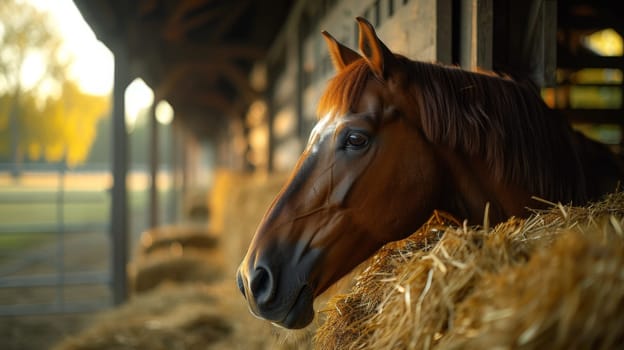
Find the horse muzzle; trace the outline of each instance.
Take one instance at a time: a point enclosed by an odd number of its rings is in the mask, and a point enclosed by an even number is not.
[[[313,303],[314,299],[314,283],[309,279],[312,270],[320,256],[320,252],[317,248],[302,253],[299,246],[292,249],[269,249],[262,251],[250,251],[238,270],[237,275],[238,288],[246,299],[251,313],[256,317],[267,320],[280,327],[291,329],[298,329],[303,328],[310,324],[314,317]]]

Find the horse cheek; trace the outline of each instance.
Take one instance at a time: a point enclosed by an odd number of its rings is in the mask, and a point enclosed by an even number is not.
[[[440,170],[439,161],[435,155],[435,151],[424,139],[413,137],[408,146],[411,155],[402,157],[400,166],[401,172],[397,180],[398,184],[396,191],[401,202],[397,203],[397,208],[399,219],[397,230],[401,238],[418,229],[429,217],[440,202],[440,198],[443,192],[443,177]]]

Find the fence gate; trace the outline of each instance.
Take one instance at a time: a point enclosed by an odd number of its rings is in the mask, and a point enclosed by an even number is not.
[[[106,186],[110,186],[110,171],[104,167],[100,170],[79,171],[67,170],[64,165],[21,165],[18,178],[11,175],[12,164],[0,165],[0,316],[57,313],[88,312],[112,306],[111,283],[111,244],[109,229],[110,195]]]

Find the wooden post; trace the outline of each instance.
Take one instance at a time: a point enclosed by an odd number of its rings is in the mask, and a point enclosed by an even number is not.
[[[171,149],[169,153],[169,171],[171,176],[171,180],[169,194],[167,201],[168,222],[172,223],[178,221],[178,207],[177,203],[180,203],[181,199],[179,195],[179,191],[181,187],[180,170],[181,168],[180,145],[182,137],[179,136],[180,130],[179,132],[180,127],[178,117],[176,117],[171,123],[169,128],[167,128],[170,134],[171,141],[170,144]]]
[[[556,44],[557,30],[557,5],[556,0],[533,0],[525,2],[519,2],[509,1],[510,11],[511,30],[509,35],[510,47],[510,59],[511,67],[520,73],[524,74],[539,86],[555,85],[555,79],[557,42]]]
[[[453,22],[452,13],[452,0],[437,0],[436,7],[436,61],[441,63],[452,64],[452,20]]]
[[[542,85],[547,86],[552,86],[556,84],[557,52],[557,0],[546,0],[543,5],[542,24],[544,26],[543,33],[543,38],[544,58],[543,67],[544,71],[543,76],[544,80]]]
[[[155,103],[153,103],[149,110],[150,118],[150,144],[149,148],[150,156],[150,178],[151,180],[149,194],[149,211],[150,211],[148,227],[153,228],[159,226],[159,197],[157,180],[158,176],[159,162],[159,138],[158,123],[155,112]]]
[[[492,69],[492,46],[493,40],[492,36],[493,20],[493,5],[492,0],[462,0],[460,12],[460,37],[460,62],[461,66],[467,69],[474,70],[478,68],[485,69]]]
[[[128,138],[125,120],[125,108],[124,93],[129,81],[128,61],[127,52],[123,45],[118,45],[114,51],[115,62],[114,73],[113,104],[113,110],[112,121],[113,125],[112,142],[112,170],[113,180],[111,210],[111,218],[112,264],[112,276],[113,302],[117,305],[123,303],[127,296],[127,276],[126,272],[128,245],[128,234],[127,189],[126,178],[128,166]]]
[[[267,73],[268,79],[267,88],[264,94],[267,108],[266,113],[266,121],[268,128],[268,132],[267,163],[267,172],[271,174],[275,171],[274,163],[275,147],[276,141],[274,129],[274,116],[275,112],[273,94],[275,89],[275,85],[271,78],[276,76],[272,68],[271,64],[267,64]]]

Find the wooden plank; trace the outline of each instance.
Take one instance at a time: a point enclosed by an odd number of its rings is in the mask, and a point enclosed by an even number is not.
[[[624,124],[624,110],[616,109],[562,109],[558,110],[572,122],[583,123],[608,124]]]
[[[586,68],[611,68],[624,69],[624,57],[616,57],[618,56],[611,57],[601,56],[579,55],[575,56],[560,52],[558,59],[558,64],[559,68],[579,69]]]
[[[149,110],[150,124],[150,133],[149,144],[150,160],[149,164],[150,174],[149,203],[149,228],[154,228],[158,226],[160,221],[159,214],[159,204],[157,180],[159,167],[159,141],[158,122],[156,117],[155,108],[156,103],[153,103]]]
[[[557,0],[546,0],[543,5],[542,14],[542,33],[543,59],[542,64],[543,70],[542,74],[543,82],[542,86],[552,86],[556,84],[557,54],[557,30],[558,25],[557,20]]]
[[[460,6],[460,65],[466,69],[475,70],[478,68],[485,69],[492,69],[493,21],[493,5],[492,0],[462,0]]]
[[[583,17],[563,16],[558,19],[559,21],[559,27],[563,29],[586,30],[599,30],[607,28],[622,28],[623,26],[621,19],[614,17],[616,16],[610,17],[603,16],[597,17],[589,17],[587,16]]]
[[[494,39],[495,69],[508,73],[516,77],[528,78],[539,86],[552,86],[555,81],[557,47],[556,43],[557,25],[557,0],[534,0],[526,1],[502,0],[495,2]]]
[[[492,0],[476,0],[477,4],[477,10],[476,17],[472,20],[476,22],[476,26],[473,30],[477,33],[473,36],[475,41],[473,44],[476,48],[476,67],[491,70],[493,66],[492,58],[493,44],[493,5]]]
[[[452,20],[453,22],[452,13],[452,0],[437,0],[436,17],[436,61],[441,63],[452,64]],[[392,4],[392,0],[388,1]]]

